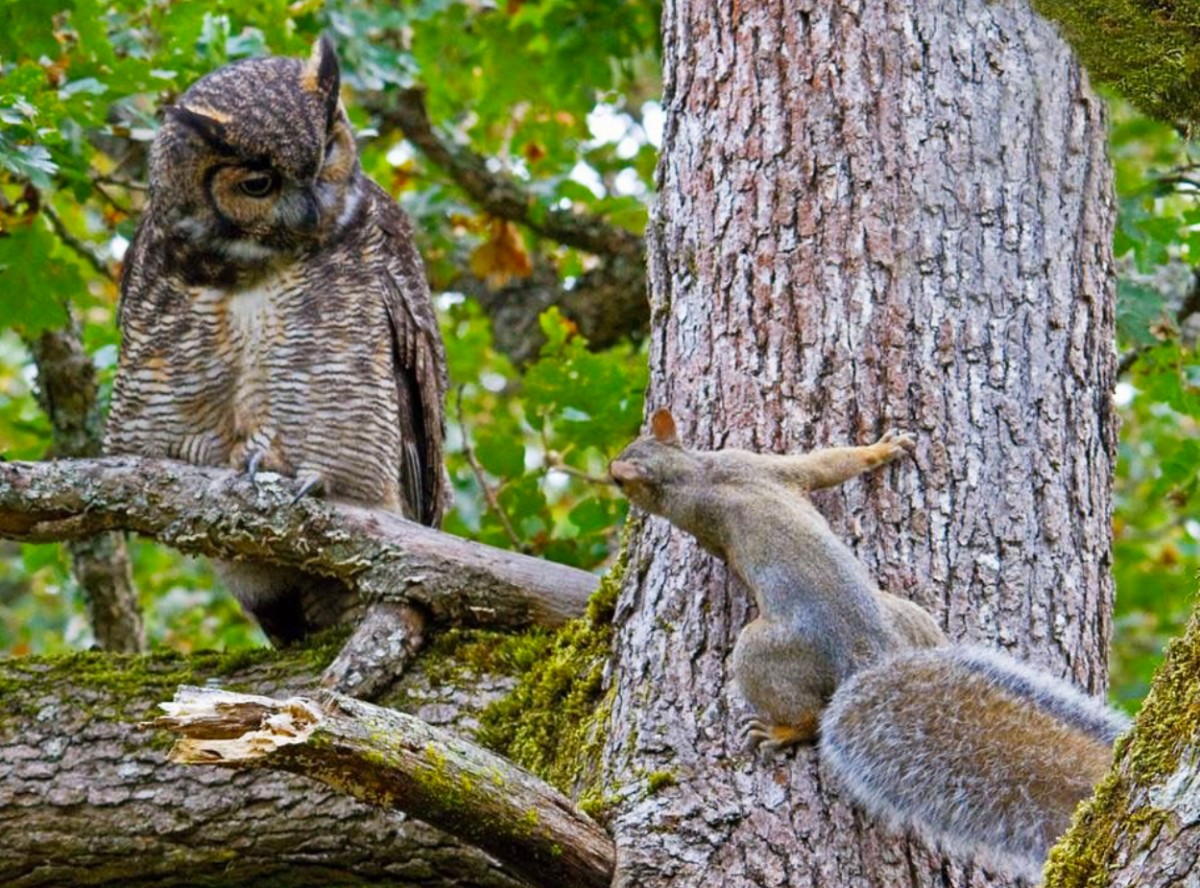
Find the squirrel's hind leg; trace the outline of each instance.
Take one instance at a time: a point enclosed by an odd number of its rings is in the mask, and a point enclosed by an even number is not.
[[[748,742],[752,748],[773,752],[800,744],[812,743],[816,740],[819,722],[818,715],[807,715],[797,724],[775,724],[755,716],[746,719],[743,723],[743,729]]]

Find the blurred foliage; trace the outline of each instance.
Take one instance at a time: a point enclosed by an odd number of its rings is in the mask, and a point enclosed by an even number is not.
[[[99,373],[102,402],[107,404],[119,339],[114,320],[119,263],[145,201],[145,162],[161,109],[201,75],[231,60],[266,53],[306,56],[316,35],[328,32],[339,49],[347,107],[357,129],[363,170],[395,195],[413,218],[444,323],[451,373],[448,467],[457,500],[447,530],[593,570],[610,558],[625,505],[609,488],[587,481],[635,434],[641,418],[646,356],[630,345],[592,354],[567,320],[551,312],[541,322],[547,341],[534,364],[519,371],[493,348],[489,322],[476,304],[452,289],[464,273],[498,286],[531,274],[533,261],[555,270],[566,287],[597,260],[479,211],[449,177],[363,108],[385,106],[388,91],[419,86],[440,134],[488,157],[490,170],[511,176],[528,190],[534,220],[555,208],[571,208],[641,232],[651,191],[655,151],[643,116],[657,113],[659,3],[594,0],[488,3],[471,0],[425,0],[396,4],[301,0],[49,0],[38,2],[0,2],[0,455],[9,459],[39,459],[50,444],[51,429],[32,396],[37,374],[22,341],[75,313]],[[265,639],[216,584],[206,564],[143,541],[130,547],[150,641],[184,650],[261,644]],[[0,544],[0,653],[40,652],[92,644],[83,604],[61,547]]]
[[[1110,146],[1120,210],[1114,244],[1118,262],[1118,345],[1129,368],[1118,382],[1117,397],[1122,419],[1115,489],[1114,568],[1118,586],[1112,676],[1113,697],[1132,711],[1144,695],[1167,642],[1181,633],[1194,604],[1200,565],[1200,521],[1195,520],[1200,489],[1200,355],[1197,351],[1196,324],[1200,317],[1182,318],[1200,308],[1200,280],[1192,269],[1200,264],[1200,184],[1194,179],[1200,162],[1200,147],[1180,136],[1176,129],[1141,116],[1121,101],[1113,101]]]
[[[571,207],[640,232],[651,190],[657,125],[659,3],[609,0],[425,0],[390,5],[344,0],[174,2],[170,0],[51,0],[0,3],[0,329],[0,432],[0,453],[9,459],[38,458],[47,448],[51,431],[30,393],[36,377],[21,339],[62,321],[68,307],[78,316],[106,398],[116,357],[114,273],[143,203],[146,152],[161,108],[200,75],[230,60],[266,52],[303,55],[322,30],[336,39],[365,171],[397,196],[414,219],[441,312],[453,383],[447,407],[450,474],[457,500],[447,530],[591,569],[610,558],[624,503],[588,480],[637,430],[646,378],[644,355],[628,345],[593,354],[565,319],[550,311],[541,321],[546,343],[532,365],[517,369],[493,347],[489,322],[477,304],[453,288],[465,274],[498,286],[530,274],[535,262],[553,268],[567,286],[596,259],[481,212],[444,171],[432,165],[364,109],[393,89],[421,86],[432,119],[445,137],[470,146],[528,190],[534,219],[556,207]],[[1200,461],[1200,365],[1194,340],[1175,319],[1192,285],[1191,267],[1200,261],[1197,149],[1178,133],[1115,102],[1111,146],[1121,210],[1114,244],[1119,258],[1118,347],[1134,359],[1118,390],[1123,422],[1116,488],[1117,635],[1113,665],[1114,696],[1130,705],[1140,699],[1166,640],[1178,633],[1192,605],[1200,554],[1200,524],[1193,517]],[[187,649],[262,643],[202,563],[138,541],[131,549],[152,642]],[[0,651],[23,653],[91,643],[82,604],[60,547],[0,544]],[[1166,119],[1190,119],[1194,90],[1172,91],[1154,79],[1171,65],[1187,67],[1194,40],[1177,53],[1155,51],[1158,69],[1127,63],[1146,41],[1111,42],[1113,28],[1140,8],[1107,4],[1089,23],[1105,31],[1105,59],[1091,72]],[[1042,1],[1042,9],[1067,20],[1088,5]],[[1185,36],[1184,17],[1159,12],[1157,19]]]

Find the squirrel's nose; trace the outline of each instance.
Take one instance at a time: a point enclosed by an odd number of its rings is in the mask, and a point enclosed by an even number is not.
[[[635,464],[628,462],[619,460],[615,460],[610,463],[609,470],[609,474],[614,483],[621,488],[625,483],[639,480],[642,476],[641,470]]]

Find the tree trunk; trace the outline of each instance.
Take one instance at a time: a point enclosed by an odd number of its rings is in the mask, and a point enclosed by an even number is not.
[[[664,17],[666,127],[659,171],[660,200],[648,236],[652,301],[650,408],[673,408],[686,446],[783,451],[874,440],[890,426],[918,436],[917,459],[817,498],[817,504],[889,591],[911,597],[937,615],[951,638],[986,640],[1098,694],[1105,689],[1110,613],[1110,481],[1116,432],[1111,403],[1113,320],[1110,241],[1113,212],[1102,109],[1061,39],[1021,3],[706,2],[667,0]],[[667,771],[678,783],[653,794],[625,792],[614,821],[619,885],[892,886],[994,884],[1000,881],[962,861],[951,862],[868,823],[819,772],[814,749],[776,760],[743,753],[736,724],[746,714],[726,664],[736,635],[753,614],[748,594],[688,538],[655,518],[637,528],[617,616],[616,696],[605,766],[613,783]]]
[[[94,366],[82,343],[76,321],[71,317],[63,328],[48,331],[26,342],[38,371],[38,398],[53,430],[52,454],[55,458],[97,456],[101,451],[102,424]],[[87,602],[91,626],[98,645],[105,650],[122,653],[134,653],[145,648],[144,630],[124,536],[116,533],[102,533],[67,542],[74,574]]]
[[[229,772],[168,764],[165,736],[136,728],[137,723],[158,714],[156,703],[171,698],[179,684],[207,684],[278,695],[309,687],[337,644],[318,650],[258,651],[227,655],[117,657],[89,652],[58,659],[28,658],[0,662],[0,884],[12,888],[59,888],[66,885],[159,886],[309,886],[387,884],[391,886],[517,888],[520,884],[480,852],[419,821],[356,801],[335,790],[301,777],[265,770]],[[468,737],[478,710],[512,686],[508,679],[440,667],[436,651],[421,658],[394,699],[426,721]]]

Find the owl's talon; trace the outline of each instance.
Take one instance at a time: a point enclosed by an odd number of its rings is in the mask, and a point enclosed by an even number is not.
[[[301,486],[291,501],[291,505],[294,505],[310,494],[319,493],[323,486],[323,481],[320,475],[312,474],[313,475],[301,476]]]
[[[249,456],[246,462],[245,471],[249,483],[253,484],[260,467],[265,454],[265,450],[260,448],[253,451]]]

